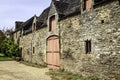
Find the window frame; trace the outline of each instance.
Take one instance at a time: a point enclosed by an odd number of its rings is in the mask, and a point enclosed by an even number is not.
[[[118,0],[119,4],[120,6],[120,0]]]

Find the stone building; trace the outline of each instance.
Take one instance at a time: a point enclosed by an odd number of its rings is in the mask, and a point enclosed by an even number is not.
[[[44,10],[40,16],[35,15],[25,22],[21,22],[17,21],[16,24],[16,28],[13,34],[14,36],[14,42],[18,44],[19,44],[20,52],[22,56],[23,60],[34,63],[42,64],[46,64],[47,62],[48,67],[53,68],[60,68],[70,72],[82,74],[84,76],[96,76],[100,78],[104,78],[106,80],[119,80],[120,78],[120,24],[120,0],[52,0],[50,6]]]

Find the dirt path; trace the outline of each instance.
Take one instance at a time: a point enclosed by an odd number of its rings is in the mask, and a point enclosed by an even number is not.
[[[48,69],[46,68],[41,68],[43,69],[37,68],[36,68],[24,65],[25,64],[20,64],[19,62],[11,61],[0,61],[0,80],[51,80],[49,76],[45,75],[45,72],[48,72]]]

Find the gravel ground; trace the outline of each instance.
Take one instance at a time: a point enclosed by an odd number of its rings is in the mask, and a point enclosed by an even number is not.
[[[44,68],[40,69],[42,68],[37,68],[29,66],[23,65],[25,64],[20,64],[19,62],[13,61],[0,61],[0,80],[51,80],[50,77],[50,76],[44,74],[47,72],[48,72],[48,68]]]

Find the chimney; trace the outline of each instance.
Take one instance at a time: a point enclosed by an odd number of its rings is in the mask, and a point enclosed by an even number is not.
[[[57,0],[52,0],[52,2],[55,2]]]
[[[20,29],[20,25],[21,26],[23,22],[19,21],[16,21],[15,24],[15,29],[16,31],[19,27]]]
[[[62,2],[64,2],[64,0],[59,0]]]

